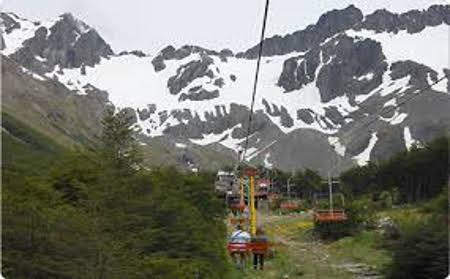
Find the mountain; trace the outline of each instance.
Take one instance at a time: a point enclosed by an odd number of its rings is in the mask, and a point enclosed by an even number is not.
[[[439,80],[450,75],[448,63],[450,5],[434,5],[425,10],[413,10],[399,15],[382,9],[367,16],[353,5],[343,9],[330,11],[320,16],[317,22],[291,34],[267,38],[264,43],[263,56],[247,157],[250,162],[289,170],[300,167],[314,168],[323,173],[386,158],[393,153],[410,148],[413,143],[422,144],[450,130],[450,100],[448,79]],[[33,22],[11,13],[1,13],[4,64],[2,71],[11,71],[28,79],[22,82],[3,82],[3,107],[13,107],[11,114],[20,114],[24,121],[36,119],[31,112],[42,115],[42,111],[34,107],[39,98],[49,107],[44,109],[47,114],[53,110],[77,115],[69,121],[57,123],[75,141],[79,140],[72,133],[83,133],[94,141],[99,132],[99,116],[103,108],[112,105],[130,114],[130,122],[137,130],[150,165],[175,164],[190,167],[217,168],[234,162],[237,150],[242,148],[248,128],[248,118],[258,45],[237,53],[227,49],[213,50],[191,45],[175,48],[169,45],[153,56],[137,50],[115,53],[96,30],[67,13],[54,20],[42,22]],[[72,100],[78,104],[70,108],[57,104],[60,98]],[[34,93],[19,87],[43,87]],[[54,123],[53,119],[38,123]]]

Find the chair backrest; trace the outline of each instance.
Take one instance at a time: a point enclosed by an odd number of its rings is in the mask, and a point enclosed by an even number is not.
[[[331,211],[329,210],[317,210],[314,215],[314,218],[315,222],[343,222],[348,220],[348,218],[344,210],[340,209],[335,209]]]

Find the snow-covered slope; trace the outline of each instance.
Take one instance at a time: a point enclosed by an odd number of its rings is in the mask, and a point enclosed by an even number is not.
[[[144,109],[150,104],[157,104],[157,111],[167,111],[188,109],[193,114],[197,114],[201,120],[205,120],[205,113],[215,114],[217,106],[221,106],[225,114],[232,103],[249,106],[256,61],[242,58],[228,58],[226,62],[221,61],[219,57],[211,57],[214,61],[208,68],[214,72],[216,78],[203,77],[195,80],[185,87],[184,92],[194,87],[201,86],[207,90],[220,90],[220,96],[206,101],[179,100],[179,96],[170,94],[167,81],[170,77],[175,75],[179,66],[201,59],[199,53],[194,53],[185,58],[166,62],[167,67],[162,71],[156,72],[151,62],[153,57],[138,57],[132,54],[103,58],[98,65],[86,68],[87,74],[83,75],[78,68],[60,70],[57,65],[53,71],[45,75],[50,78],[56,77],[68,87],[76,91],[80,94],[85,94],[85,85],[90,84],[108,92],[111,102],[121,108],[129,107],[137,109]],[[321,101],[318,87],[313,83],[292,92],[284,93],[282,88],[276,85],[285,60],[303,53],[294,53],[282,56],[264,57],[262,61],[261,77],[256,98],[256,110],[266,110],[262,100],[266,100],[269,105],[284,106],[295,123],[290,127],[286,127],[281,124],[279,117],[270,117],[273,122],[285,133],[301,128],[311,128],[326,133],[334,133],[337,129],[328,128],[319,121],[308,124],[295,117],[298,110],[303,108],[310,109],[318,115],[325,116],[325,107],[336,106],[344,117],[359,108],[350,104],[347,96],[338,97],[326,103]],[[448,41],[449,27],[443,24],[435,27],[428,27],[420,33],[409,34],[405,31],[395,35],[387,33],[374,34],[370,31],[348,31],[347,34],[359,40],[369,38],[381,43],[388,64],[403,60],[412,60],[428,65],[442,75],[448,60],[445,43],[436,44],[436,51],[429,51],[430,38],[434,38],[442,42]],[[399,89],[407,90],[409,77],[394,81],[390,77],[388,71],[383,77],[383,83],[367,95],[360,95],[356,100],[361,103],[373,94],[380,91],[384,96]],[[161,135],[160,127],[166,124],[179,124],[179,122],[168,119],[161,125],[151,127],[148,135]],[[214,79],[222,78],[224,82],[223,88],[213,85]],[[237,77],[235,82],[229,77],[233,75]],[[435,89],[442,89],[442,83]],[[322,68],[319,64],[317,72]],[[145,123],[139,123],[145,128]]]
[[[449,6],[434,6],[418,13],[396,15],[384,11],[364,16],[357,8],[351,6],[343,10],[333,11],[322,16],[316,24],[290,36],[269,38],[262,63],[255,105],[255,122],[251,129],[252,135],[247,159],[268,165],[278,164],[282,167],[307,166],[311,158],[305,158],[303,153],[293,153],[291,158],[280,158],[286,142],[295,144],[291,138],[299,137],[299,131],[311,131],[318,140],[310,140],[311,144],[324,145],[323,150],[346,160],[364,164],[371,158],[372,151],[383,156],[388,155],[379,150],[388,139],[375,130],[390,127],[401,129],[402,148],[409,148],[412,137],[417,143],[428,137],[413,132],[421,129],[404,128],[420,124],[415,111],[397,105],[405,98],[422,90],[444,76],[448,67]],[[67,15],[53,21],[34,23],[12,14],[2,14],[2,34],[5,46],[1,53],[12,57],[37,78],[59,81],[76,94],[85,95],[94,92],[108,92],[110,101],[119,109],[127,109],[135,126],[143,136],[151,138],[164,136],[176,139],[179,146],[187,146],[180,139],[203,147],[218,143],[224,147],[236,151],[244,141],[248,125],[247,121],[256,63],[252,56],[253,48],[237,55],[228,50],[214,51],[188,45],[178,50],[168,46],[153,57],[139,52],[126,52],[115,55],[97,33],[87,25]],[[373,131],[368,131],[361,137],[351,137],[365,122],[377,118]],[[432,94],[448,96],[446,80],[432,87]],[[323,170],[330,165],[329,153],[317,156],[324,161]],[[395,24],[386,27],[381,18],[398,18]],[[66,42],[58,53],[57,39]],[[311,40],[295,41],[295,36]],[[433,21],[427,17],[437,14]],[[24,55],[34,59],[23,60]],[[336,27],[327,30],[329,24]],[[66,37],[67,29],[72,36]]]
[[[126,55],[103,58],[100,64],[86,68],[87,75],[82,75],[79,69],[65,69],[61,72],[59,68],[45,75],[50,78],[55,77],[79,94],[85,94],[85,86],[89,84],[107,91],[113,104],[121,108],[129,107],[137,109],[144,109],[150,104],[156,104],[157,112],[188,109],[193,115],[197,114],[202,121],[206,121],[205,114],[216,114],[216,106],[222,107],[224,113],[229,112],[230,104],[249,105],[253,82],[255,64],[253,60],[234,58],[228,58],[228,62],[223,62],[217,57],[211,57],[215,62],[208,67],[215,73],[215,78],[206,77],[197,79],[188,85],[183,91],[187,91],[197,86],[201,86],[206,90],[220,90],[220,96],[204,101],[187,100],[179,101],[179,95],[170,94],[166,81],[172,76],[176,75],[177,68],[181,65],[201,59],[198,54],[193,54],[183,59],[166,63],[168,68],[156,73],[151,63],[152,57],[137,57],[133,55]],[[350,104],[346,96],[339,97],[327,103],[321,102],[317,87],[312,83],[306,87],[288,94],[283,94],[283,89],[277,86],[277,81],[285,60],[298,55],[297,53],[278,57],[263,58],[261,73],[261,81],[258,86],[257,98],[255,104],[255,110],[265,110],[263,99],[270,105],[281,106],[285,107],[289,115],[293,118],[294,124],[290,127],[283,126],[280,121],[280,117],[269,116],[274,123],[285,133],[301,128],[311,128],[326,133],[334,133],[336,129],[328,128],[320,122],[306,123],[295,117],[297,110],[302,108],[309,109],[320,115],[325,115],[324,107],[335,106],[345,115],[357,109]],[[160,127],[166,124],[175,125],[181,123],[170,118],[154,127],[147,135],[161,135]],[[213,84],[214,80],[221,78],[225,81],[222,88]],[[232,81],[231,75],[236,76],[236,80]]]
[[[44,26],[50,28],[55,22],[51,20],[44,22],[46,23],[33,22],[27,19],[19,17],[15,14],[11,13],[6,13],[3,17],[1,28],[2,33],[5,43],[1,54],[8,55],[12,54],[18,50],[23,46],[23,42],[30,38],[34,37],[36,31],[40,26]],[[8,19],[13,21],[9,23]]]

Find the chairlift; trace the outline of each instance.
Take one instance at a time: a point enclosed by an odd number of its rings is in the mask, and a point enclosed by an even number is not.
[[[323,235],[335,234],[341,232],[349,223],[349,218],[344,209],[335,209],[333,206],[333,183],[339,183],[336,181],[332,181],[330,175],[329,175],[327,183],[329,187],[329,209],[323,209],[315,210],[314,215],[314,224],[317,231]]]
[[[256,223],[257,225],[257,216],[255,194],[255,181],[258,175],[256,168],[250,167],[246,167],[240,174],[240,202],[232,204],[230,208],[232,211],[233,217],[230,219],[230,223],[237,228],[243,229],[244,225],[249,228],[248,232],[251,236],[250,240],[246,242],[234,242],[233,239],[229,239],[227,245],[227,250],[230,255],[239,254],[244,254],[263,255],[267,254],[271,245],[265,236],[263,237],[257,234]],[[245,204],[244,200],[244,178],[247,178],[249,191],[248,192],[248,204]],[[248,215],[244,214],[248,211]]]

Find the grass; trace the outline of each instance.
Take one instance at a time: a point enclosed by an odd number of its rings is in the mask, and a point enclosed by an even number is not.
[[[381,250],[382,235],[376,231],[362,231],[354,236],[346,237],[330,244],[328,248],[336,259],[344,259],[351,262],[368,264],[367,265],[374,269],[379,270],[390,261],[388,252],[382,249]]]
[[[3,112],[2,117],[2,171],[8,171],[22,174],[37,174],[41,173],[45,170],[53,163],[55,159],[60,157],[66,150],[61,146],[46,136],[38,132],[27,125],[17,120],[11,116]]]
[[[426,204],[427,203],[414,203],[416,204],[411,204],[406,206],[400,207],[401,208],[397,207],[381,210],[377,215],[378,218],[385,218],[387,217],[392,219],[399,223],[413,219],[417,219],[426,218],[427,216],[423,209]]]

